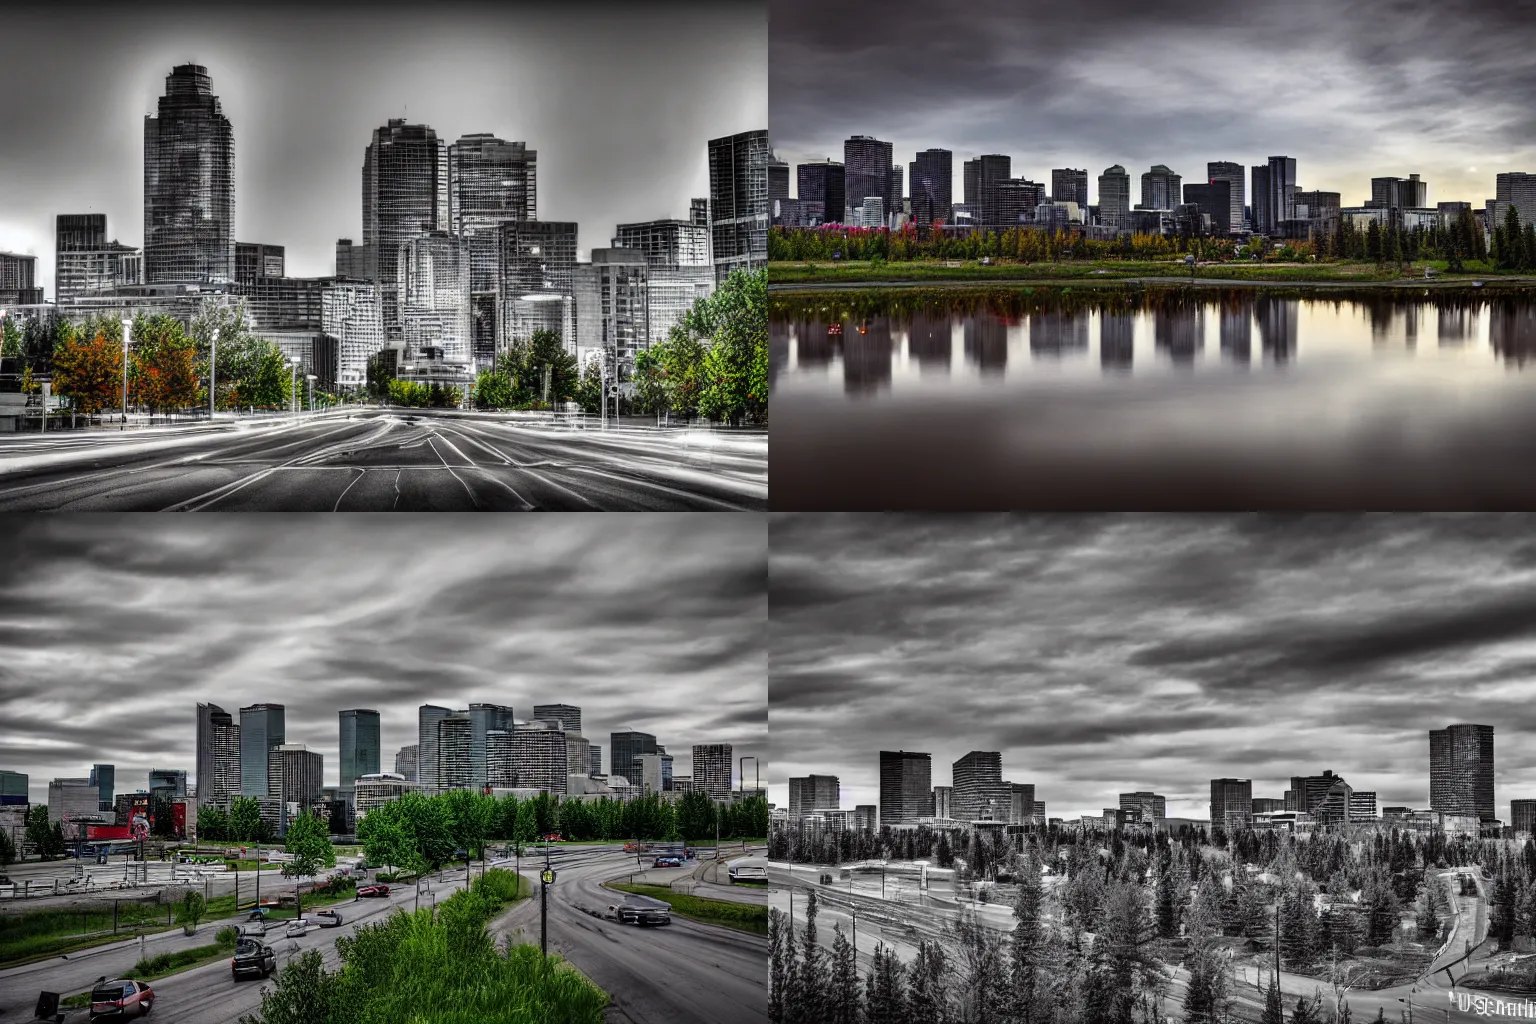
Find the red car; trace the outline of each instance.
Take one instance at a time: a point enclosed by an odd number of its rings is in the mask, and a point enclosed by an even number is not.
[[[147,1015],[152,1009],[154,994],[148,984],[130,980],[120,979],[101,982],[94,986],[91,993],[90,1018],[93,1022],[100,1019]]]
[[[387,897],[389,894],[389,886],[384,884],[375,884],[358,888],[357,893],[357,898],[380,897]]]

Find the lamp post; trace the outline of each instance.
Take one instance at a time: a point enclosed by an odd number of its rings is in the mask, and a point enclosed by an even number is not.
[[[311,374],[306,374],[306,379],[308,387],[308,398],[309,410],[312,414],[314,410],[313,393],[313,385],[315,380],[317,380],[317,375]]]
[[[209,384],[209,397],[210,423],[213,419],[216,406],[215,402],[216,348],[219,332],[218,327],[212,329],[210,341]]]
[[[298,417],[298,365],[301,359],[296,356],[289,356],[289,412]]]
[[[122,325],[123,354],[122,365],[122,419],[120,423],[120,430],[125,429],[128,392],[128,358],[132,327],[132,320],[124,317],[121,321]]]

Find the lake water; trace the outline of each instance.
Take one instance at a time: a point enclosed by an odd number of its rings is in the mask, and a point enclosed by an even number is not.
[[[773,295],[770,329],[771,394],[770,501],[774,509],[931,509],[1168,510],[1230,509],[1536,509],[1536,303],[1524,293],[1398,291],[1355,298],[1270,296],[1256,289],[1203,292],[1157,288],[1098,296],[1044,289],[970,296],[889,292]]]

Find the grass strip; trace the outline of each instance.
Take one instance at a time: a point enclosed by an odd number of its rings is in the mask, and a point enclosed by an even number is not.
[[[609,888],[654,898],[668,903],[677,914],[700,922],[721,925],[753,934],[766,935],[768,930],[767,907],[708,899],[673,892],[670,888],[662,886],[624,883],[610,883]]]

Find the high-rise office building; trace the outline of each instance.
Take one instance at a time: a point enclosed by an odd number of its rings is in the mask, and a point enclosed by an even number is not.
[[[842,163],[826,159],[801,163],[797,168],[797,182],[798,198],[802,203],[821,204],[822,211],[821,218],[823,223],[847,223],[845,181],[845,169]]]
[[[1511,811],[1510,822],[1513,832],[1518,836],[1532,836],[1536,831],[1536,799],[1512,799],[1511,804]]]
[[[1251,209],[1250,224],[1252,232],[1256,234],[1268,234],[1274,231],[1273,215],[1270,206],[1269,169],[1267,165],[1251,167]]]
[[[963,162],[964,202],[975,210],[977,223],[987,226],[996,226],[1004,223],[1000,205],[999,187],[1011,178],[1011,158],[1003,154],[987,154]]]
[[[1011,797],[1008,819],[1010,824],[1021,824],[1044,823],[1035,821],[1035,788],[1033,784],[1012,783],[1010,787]]]
[[[62,823],[66,825],[80,819],[98,820],[102,814],[98,789],[86,778],[58,778],[50,781],[48,789],[48,816],[50,823]],[[74,829],[66,829],[66,839],[75,838]]]
[[[777,199],[787,199],[789,192],[789,164],[770,155],[766,165],[768,196],[770,201]]]
[[[584,366],[590,354],[600,353],[612,377],[615,365],[632,366],[636,354],[649,346],[651,335],[649,316],[649,268],[643,255],[627,249],[600,248],[592,250],[590,263],[579,264],[572,275],[577,332],[576,349],[579,362]]]
[[[362,173],[362,209],[363,245],[370,251],[374,282],[380,287],[385,330],[391,338],[399,336],[399,260],[403,243],[427,233],[449,231],[448,147],[428,125],[407,125],[403,119],[390,119],[385,126],[375,129],[366,150]]]
[[[767,192],[768,132],[764,129],[708,140],[712,253],[718,280],[722,279],[735,269],[755,269],[766,266],[770,203]]]
[[[518,787],[533,788],[559,796],[566,794],[568,770],[568,747],[564,730],[549,727],[547,723],[536,722],[517,725],[511,732],[511,757]]]
[[[323,756],[318,752],[308,751],[306,745],[283,743],[274,748],[268,763],[268,776],[265,794],[284,804],[297,803],[301,814],[320,800],[323,787]]]
[[[473,362],[473,346],[470,295],[471,268],[468,247],[459,237],[443,232],[428,232],[402,242],[397,265],[397,296],[401,337],[407,352],[413,354],[429,348],[440,349],[444,362],[465,366]]]
[[[949,819],[953,818],[952,809],[953,786],[934,786],[933,791],[934,813],[935,819]]]
[[[1089,187],[1088,174],[1086,169],[1063,168],[1051,170],[1051,199],[1055,202],[1076,202],[1080,208],[1088,207]]]
[[[235,245],[235,282],[241,284],[252,284],[262,278],[279,278],[285,276],[285,250],[284,246],[261,243],[247,243],[237,241]]]
[[[663,776],[663,755],[656,753],[651,754],[638,754],[632,758],[626,775],[636,795],[642,796],[665,791],[665,780]]]
[[[1494,727],[1488,725],[1457,724],[1429,732],[1430,748],[1430,808],[1448,814],[1494,819]]]
[[[111,764],[94,764],[91,769],[88,782],[92,785],[97,787],[99,794],[100,808],[104,810],[110,809],[114,806],[115,766]],[[181,795],[185,795],[184,787]]]
[[[533,710],[532,719],[536,721],[543,720],[558,721],[562,728],[570,732],[581,733],[581,711],[579,707],[563,704],[543,704],[534,706]]]
[[[1153,166],[1141,175],[1141,208],[1151,210],[1172,210],[1181,203],[1181,177],[1165,165],[1159,164]]]
[[[881,826],[910,823],[921,817],[931,816],[933,812],[933,798],[931,780],[931,755],[926,753],[899,751],[880,751],[880,789],[879,822]]]
[[[212,703],[198,703],[196,757],[198,799],[201,804],[227,805],[232,798],[241,794],[240,728],[229,713]]]
[[[602,774],[602,749],[600,745],[594,744],[589,744],[589,774],[595,776]]]
[[[1001,756],[999,751],[971,751],[952,764],[952,815],[959,821],[996,820],[1008,820],[1012,807],[1012,787],[1001,779]]]
[[[731,744],[717,743],[713,744],[695,744],[692,748],[692,778],[694,791],[704,792],[713,799],[722,800],[729,798],[733,773],[733,748]]]
[[[212,91],[207,67],[188,64],[176,66],[167,78],[165,95],[159,98],[157,115],[146,115],[144,138],[144,278],[147,283],[178,282],[231,282],[234,276],[235,235],[234,143],[232,129]]]
[[[1122,811],[1133,812],[1136,819],[1142,824],[1161,830],[1166,827],[1166,797],[1146,790],[1132,793],[1119,793],[1119,807]],[[1130,813],[1127,813],[1127,820],[1130,820]]]
[[[574,291],[578,226],[573,222],[523,221],[498,224],[500,314],[502,318],[497,334],[505,345],[527,342],[537,329],[559,329],[568,352],[575,352]]]
[[[7,770],[0,770],[0,806],[26,805],[29,801],[29,778],[28,774]]]
[[[402,747],[397,753],[394,762],[394,772],[406,780],[412,782],[417,782],[419,744],[410,744]]]
[[[840,807],[840,785],[838,776],[826,775],[811,775],[789,779],[788,810],[791,819],[797,821],[817,809]]]
[[[352,801],[352,783],[361,776],[380,773],[381,752],[379,711],[370,709],[350,709],[339,711],[339,789],[344,800]]]
[[[496,226],[506,220],[536,220],[537,154],[522,142],[509,142],[484,133],[463,136],[448,147],[450,231],[462,240],[470,262],[470,306],[472,325],[472,358],[477,369],[491,369],[498,349],[499,265],[499,236]]]
[[[514,724],[513,707],[486,703],[472,703],[467,710],[471,724],[470,743],[471,777],[470,785],[478,790],[486,786],[486,759],[487,755],[486,736],[489,731],[510,731]]]
[[[1514,206],[1521,226],[1536,223],[1536,173],[1522,172],[1507,172],[1496,175],[1496,195],[1486,206],[1492,221],[1488,226],[1490,231],[1505,224],[1508,208]]]
[[[925,230],[937,222],[948,222],[951,216],[953,175],[951,150],[931,148],[917,153],[910,166],[909,188],[911,199],[911,215],[914,223]]]
[[[845,140],[843,169],[845,204],[847,208],[839,217],[843,223],[853,223],[852,209],[863,204],[866,197],[876,196],[888,199],[891,189],[890,170],[892,166],[892,144],[866,136],[854,136]]]
[[[567,771],[571,774],[587,774],[589,770],[591,745],[589,740],[576,731],[562,729],[566,740],[567,752]],[[558,727],[558,722],[548,720],[554,722]]]
[[[885,207],[893,216],[904,212],[905,203],[904,176],[904,167],[899,164],[894,164],[890,170],[890,182]],[[894,218],[890,226],[896,227]]]
[[[438,769],[438,723],[452,713],[451,709],[432,705],[423,705],[418,708],[418,738],[416,760],[416,779],[420,784],[422,794],[431,795],[440,791]]]
[[[269,796],[268,783],[268,762],[271,751],[285,742],[285,709],[283,705],[262,703],[240,708],[240,754],[241,796]]]
[[[439,792],[461,789],[475,789],[477,768],[473,750],[473,721],[467,712],[453,712],[437,720],[437,786]]]
[[[184,798],[187,794],[186,770],[178,769],[151,769],[148,774],[148,790],[152,799],[159,792],[163,792],[169,798]]]
[[[662,791],[670,791],[673,774],[673,757],[668,753],[663,745],[657,744],[657,754],[660,759],[662,784]]]
[[[1371,178],[1371,198],[1365,204],[1366,208],[1392,209],[1427,208],[1427,184],[1415,172],[1406,178],[1388,176]]]
[[[340,385],[356,387],[366,383],[368,362],[386,347],[380,290],[376,284],[351,281],[325,283],[321,291],[321,331],[335,340],[337,348],[337,380]]]
[[[55,303],[64,307],[80,297],[106,294],[121,286],[141,283],[142,259],[139,249],[106,239],[106,214],[58,214],[56,220]]]
[[[1281,222],[1295,219],[1295,195],[1298,189],[1296,182],[1296,159],[1288,157],[1272,155],[1268,161],[1267,185],[1268,189],[1267,212],[1270,219],[1270,229],[1274,230]]]
[[[1211,779],[1211,826],[1213,830],[1220,829],[1230,835],[1248,828],[1252,819],[1252,791],[1251,779]]]
[[[1122,165],[1116,164],[1107,168],[1098,178],[1100,222],[1104,226],[1116,229],[1126,228],[1127,216],[1131,208],[1130,197],[1130,176]]]
[[[35,305],[43,302],[43,289],[36,284],[37,257],[31,255],[0,252],[0,305]]]
[[[1214,180],[1205,184],[1191,183],[1183,186],[1183,203],[1196,205],[1200,213],[1210,216],[1212,234],[1223,235],[1230,233],[1231,200],[1230,195],[1230,182],[1226,180]]]
[[[656,736],[629,729],[610,733],[610,774],[622,775],[629,770],[634,757],[644,754],[656,754]]]
[[[1245,193],[1245,177],[1242,165],[1228,161],[1213,161],[1207,163],[1207,182],[1213,185],[1219,182],[1226,182],[1228,187],[1229,209],[1227,217],[1228,230],[1232,233],[1240,232],[1244,225]]]
[[[656,266],[710,266],[708,228],[690,220],[671,219],[617,225],[611,246],[641,253],[649,265]]]

